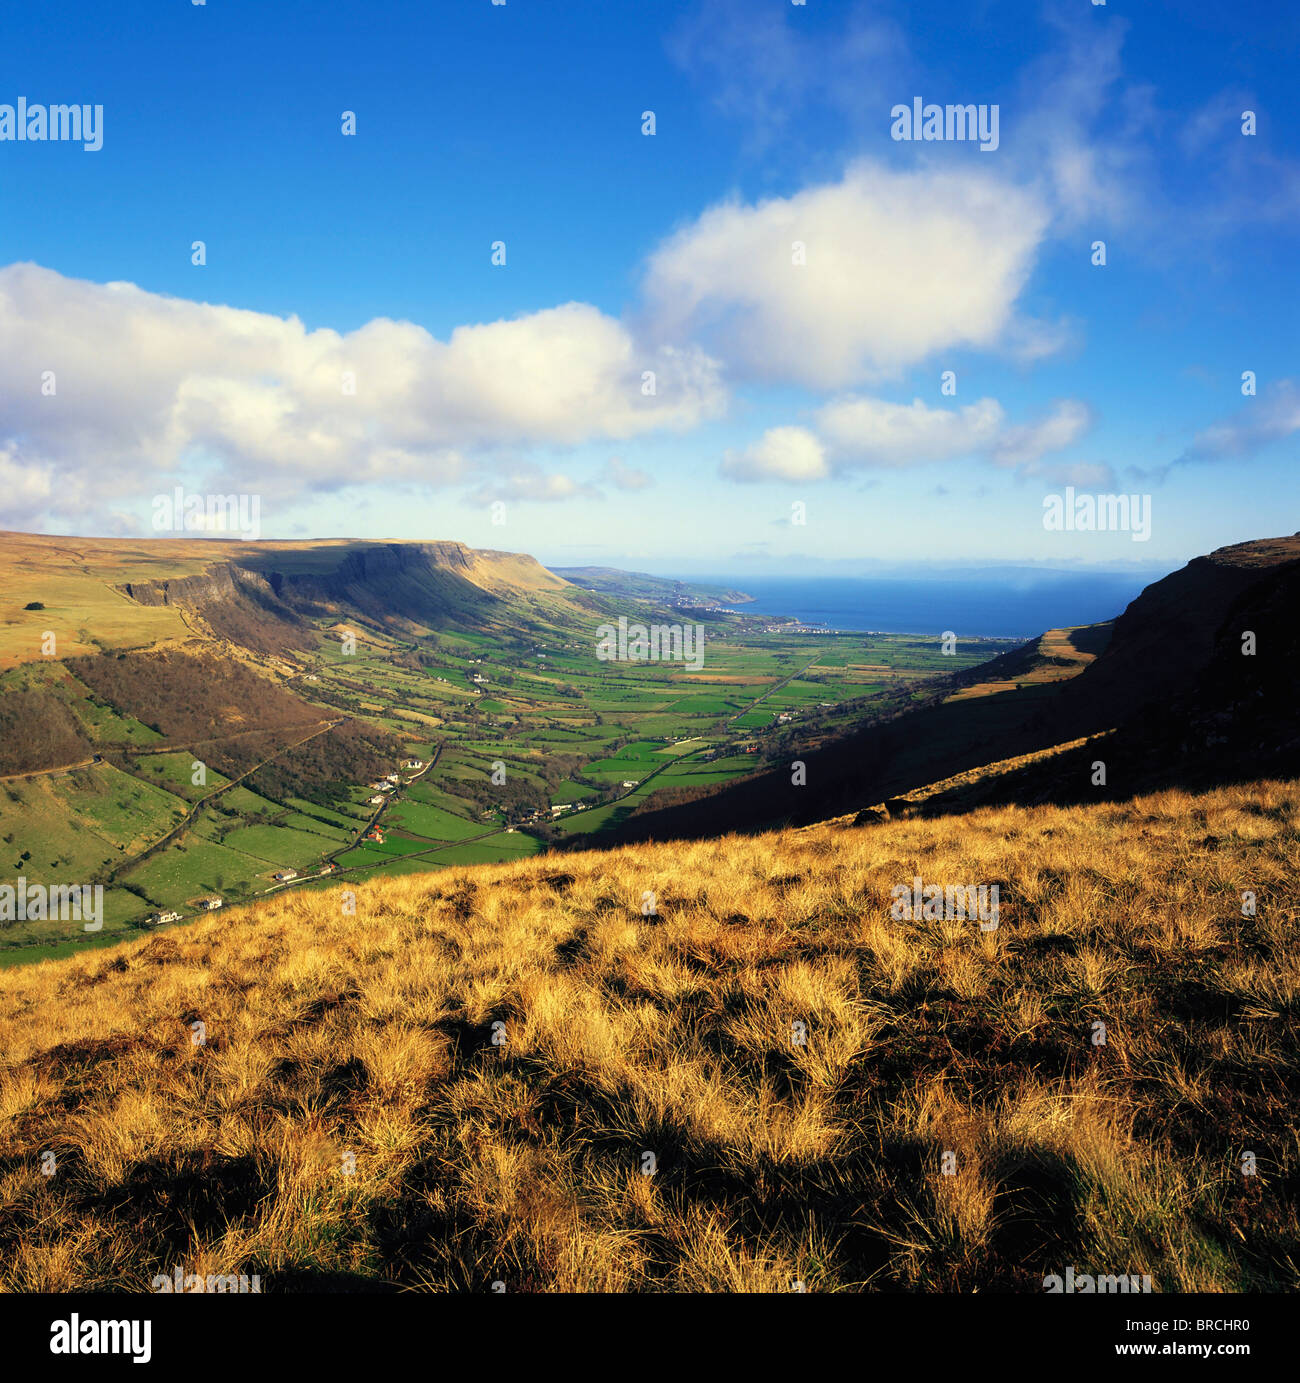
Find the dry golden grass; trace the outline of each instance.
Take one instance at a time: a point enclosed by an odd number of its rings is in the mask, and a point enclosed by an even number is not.
[[[1300,1285],[1296,1106],[1300,785],[1277,782],[1086,808],[987,809],[968,816],[855,828],[833,824],[755,837],[566,855],[382,881],[360,888],[352,914],[341,890],[301,892],[116,949],[4,972],[0,1023],[0,1283],[11,1290],[146,1289],[155,1272],[260,1273],[266,1290],[379,1286],[424,1289],[756,1291],[806,1289],[1038,1290],[1046,1272],[1149,1273],[1160,1290],[1293,1290]],[[999,884],[1001,925],[892,917],[890,890],[916,876],[935,884]]]

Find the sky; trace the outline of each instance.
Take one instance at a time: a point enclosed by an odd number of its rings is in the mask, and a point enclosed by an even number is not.
[[[76,1],[7,11],[0,77],[0,527],[82,535],[155,536],[161,495],[254,495],[262,538],[446,539],[534,554],[549,565],[604,565],[675,574],[835,575],[967,563],[1169,568],[1220,545],[1300,530],[1300,269],[1300,106],[1294,78],[1300,11],[1290,0],[876,2],[512,0],[355,4],[213,0],[205,4]],[[103,107],[94,141],[15,139],[19,102]],[[984,108],[985,139],[904,139],[914,104]],[[1081,496],[1133,496],[1108,531],[1049,528],[1045,514]]]

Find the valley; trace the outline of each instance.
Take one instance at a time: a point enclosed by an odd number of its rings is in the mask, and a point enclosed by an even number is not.
[[[1300,535],[1219,549],[1154,583],[1109,622],[1051,629],[1025,643],[815,632],[718,612],[703,616],[705,665],[599,660],[596,630],[620,615],[648,623],[682,614],[565,585],[526,558],[441,544],[259,548],[237,560],[125,584],[184,625],[184,637],[121,635],[63,657],[26,657],[0,673],[0,834],[21,880],[105,885],[102,933],[42,918],[5,927],[0,1012],[9,1175],[0,1284],[12,1290],[140,1290],[181,1250],[211,1272],[255,1272],[282,1291],[333,1290],[730,1291],[1036,1292],[1061,1265],[1123,1265],[1167,1292],[1277,1292],[1294,1288],[1295,867],[1300,746],[1293,711]],[[8,640],[31,614],[76,625],[75,605],[32,612],[9,604]],[[48,1148],[59,1173],[49,1186],[29,1152]]]
[[[29,921],[0,930],[0,966],[111,944],[173,912],[188,923],[215,897],[227,906],[283,891],[468,864],[509,862],[548,849],[604,844],[650,803],[692,801],[788,757],[793,741],[832,738],[870,717],[879,704],[917,701],[934,678],[982,663],[1012,646],[996,640],[964,640],[945,655],[936,636],[766,633],[760,621],[713,614],[706,621],[705,667],[597,660],[597,624],[616,613],[680,621],[682,613],[571,588],[527,558],[473,553],[456,545],[419,545],[424,561],[410,565],[401,545],[295,545],[83,543],[74,553],[45,539],[0,544],[0,560],[18,575],[1,620],[11,666],[0,675],[5,711],[0,836],[11,868],[36,882],[80,880],[107,884],[103,932],[90,937],[58,919]],[[141,612],[93,642],[76,635],[107,591]],[[39,654],[45,632],[54,635],[62,657]],[[44,592],[41,611],[23,611],[19,599]]]

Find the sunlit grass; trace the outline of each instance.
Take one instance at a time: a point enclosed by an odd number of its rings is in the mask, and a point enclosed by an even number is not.
[[[351,911],[342,890],[285,896],[149,940],[6,972],[0,1003],[0,1281],[9,1290],[145,1289],[155,1272],[259,1272],[266,1290],[374,1284],[448,1290],[570,1291],[847,1289],[1038,1290],[1048,1272],[1149,1273],[1161,1290],[1296,1290],[1297,1018],[1300,1002],[1298,785],[1263,782],[1194,796],[1168,791],[1121,806],[983,810],[969,815],[555,856],[392,879],[360,887]],[[890,890],[918,876],[935,884],[1000,884],[1001,921],[992,933],[963,918],[895,919]]]

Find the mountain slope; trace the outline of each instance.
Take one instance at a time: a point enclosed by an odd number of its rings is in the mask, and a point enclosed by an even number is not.
[[[396,634],[443,628],[513,628],[548,619],[577,624],[604,608],[599,598],[569,585],[525,554],[473,549],[456,542],[368,542],[337,540],[243,542],[211,539],[83,539],[0,533],[0,669],[40,658],[46,633],[54,633],[58,656],[110,649],[149,647],[163,641],[207,634],[261,653],[308,645],[313,636],[306,622],[314,617],[359,615]]]
[[[928,803],[930,811],[974,801],[1079,801],[1128,796],[1167,784],[1207,785],[1300,768],[1300,725],[1293,690],[1300,649],[1300,536],[1237,545],[1214,552],[1146,588],[1112,624],[1069,633],[1084,644],[1065,657],[1051,635],[951,679],[918,706],[896,698],[877,698],[877,723],[832,743],[802,744],[790,737],[789,759],[804,764],[803,783],[788,769],[755,776],[701,800],[642,811],[620,827],[621,840],[661,840],[829,819],[989,765],[1033,755],[1107,731],[1106,783],[1094,783],[1096,754],[1088,747],[1044,757],[1030,768],[1001,778],[994,796],[939,794]],[[1254,632],[1258,651],[1245,657],[1242,636]]]
[[[7,1290],[145,1289],[159,1272],[260,1273],[264,1291],[351,1289],[560,1290],[1041,1290],[1045,1273],[1149,1274],[1155,1291],[1296,1291],[1300,1137],[1290,1083],[1300,1052],[1300,925],[1293,905],[1300,799],[1296,783],[1262,783],[1196,795],[1168,792],[1120,806],[989,810],[960,818],[806,830],[414,875],[357,887],[355,910],[337,889],[285,896],[159,937],[7,974],[0,1001],[0,1281]],[[928,885],[1000,885],[999,924],[891,916],[892,899],[919,874]],[[55,1173],[43,1176],[37,1149],[54,1152]],[[1257,907],[1241,915],[1246,883]]]

